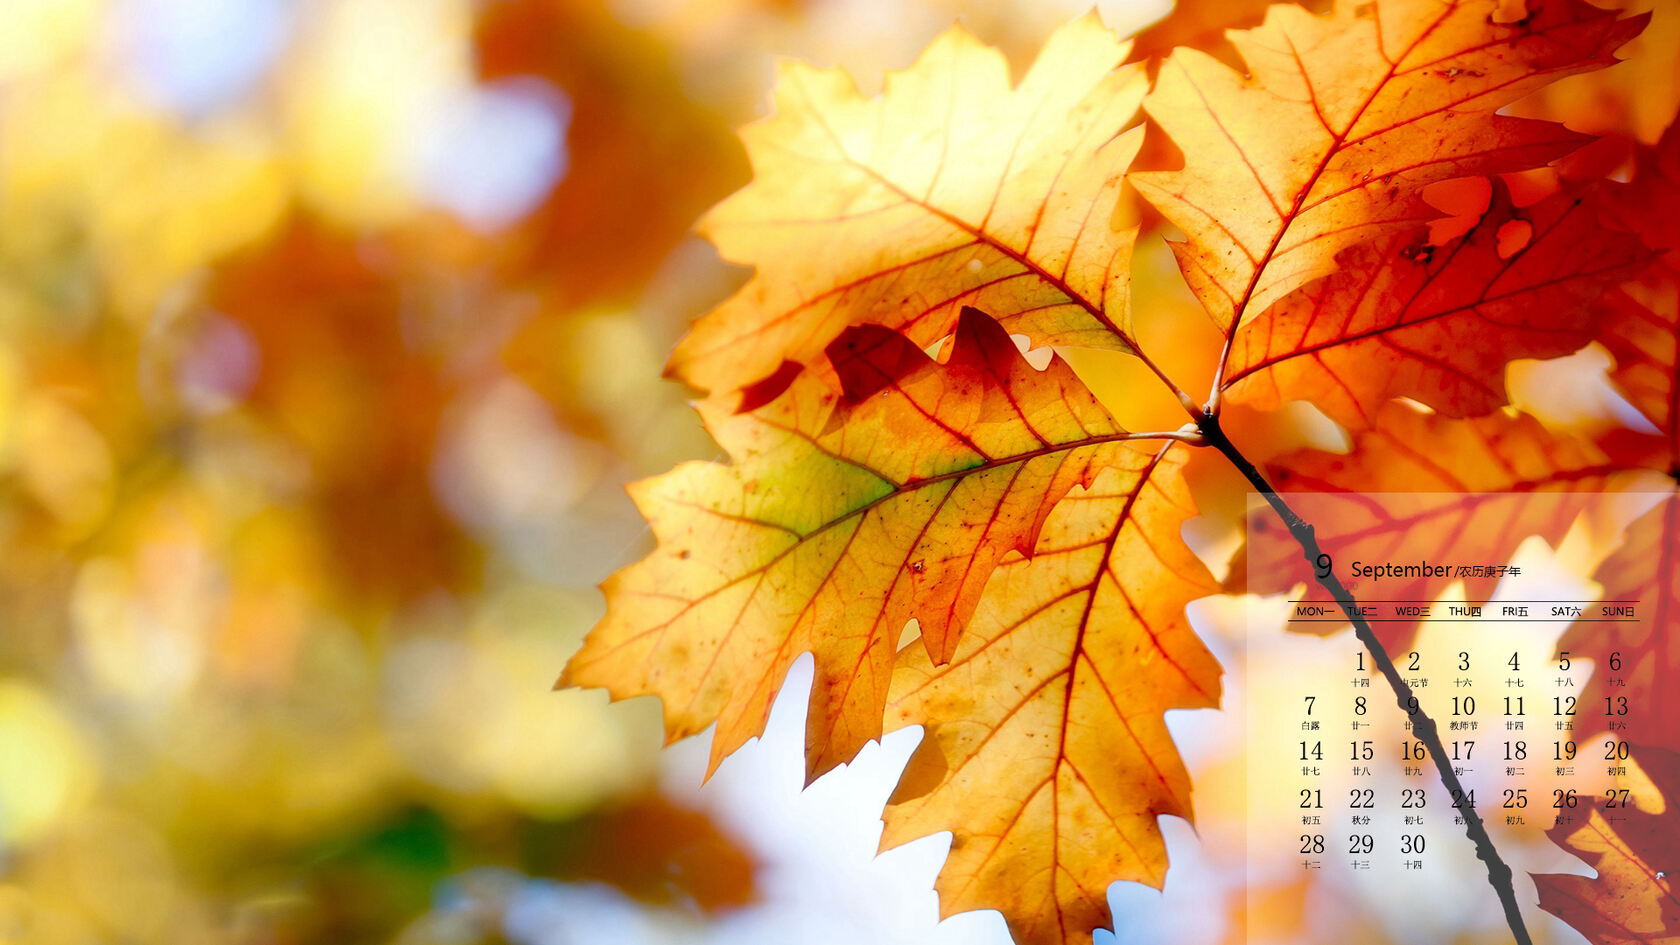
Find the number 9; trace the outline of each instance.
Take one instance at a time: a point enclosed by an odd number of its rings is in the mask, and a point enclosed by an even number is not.
[[[1332,569],[1332,557],[1327,553],[1320,553],[1315,560],[1317,571],[1317,577],[1321,579],[1329,577]]]

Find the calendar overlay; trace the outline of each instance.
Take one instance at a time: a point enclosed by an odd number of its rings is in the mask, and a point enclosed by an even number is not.
[[[1638,600],[1603,599],[1589,579],[1596,536],[1608,536],[1639,511],[1639,496],[1560,494],[1289,494],[1286,499],[1314,528],[1325,553],[1311,563],[1273,517],[1251,517],[1246,558],[1249,587],[1293,587],[1286,594],[1250,597],[1246,654],[1250,681],[1246,693],[1249,886],[1258,889],[1304,882],[1316,897],[1317,909],[1406,914],[1426,940],[1445,940],[1504,928],[1503,913],[1465,829],[1465,810],[1474,808],[1516,879],[1519,904],[1538,941],[1585,941],[1538,908],[1529,872],[1585,871],[1545,837],[1546,829],[1599,812],[1610,821],[1638,802],[1639,778],[1626,734],[1642,707],[1623,693],[1628,669],[1614,643],[1672,630],[1648,625],[1649,609]],[[1320,573],[1333,573],[1346,588],[1412,694],[1402,703],[1354,635],[1342,607],[1316,581]],[[1449,791],[1412,723],[1423,712],[1433,719],[1460,790]],[[1595,660],[1563,645],[1593,635]],[[1296,929],[1292,941],[1313,941],[1309,908],[1307,929]]]

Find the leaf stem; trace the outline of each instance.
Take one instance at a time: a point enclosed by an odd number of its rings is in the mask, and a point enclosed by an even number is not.
[[[1217,419],[1220,412],[1222,395],[1225,384],[1225,377],[1229,359],[1233,346],[1235,334],[1238,326],[1234,321],[1232,328],[1226,333],[1221,353],[1212,382],[1208,398],[1203,409],[1206,415]]]
[[[1206,446],[1207,444],[1199,428],[1193,429],[1188,428],[1175,431],[1157,431],[1130,433],[1125,439],[1132,440],[1162,439],[1178,441],[1195,446]]]
[[[1196,424],[1207,444],[1217,449],[1240,471],[1280,517],[1301,548],[1306,561],[1315,565],[1322,551],[1316,539],[1314,527],[1299,516],[1248,459],[1234,445],[1221,428],[1216,414],[1210,413]],[[1512,871],[1499,855],[1484,824],[1472,805],[1461,802],[1458,806],[1464,817],[1466,831],[1487,869],[1489,881],[1497,893],[1517,945],[1532,945],[1516,899]],[[1414,694],[1361,614],[1355,598],[1331,570],[1318,581],[1339,604],[1374,663],[1390,685],[1402,710],[1409,710]],[[1448,758],[1435,721],[1418,705],[1413,724],[1414,733],[1424,742],[1447,790],[1462,799],[1466,796]]]

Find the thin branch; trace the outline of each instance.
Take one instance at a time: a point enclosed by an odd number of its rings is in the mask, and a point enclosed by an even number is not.
[[[1411,705],[1419,705],[1413,717],[1413,730],[1424,743],[1448,792],[1461,800],[1456,806],[1464,815],[1466,830],[1488,872],[1488,879],[1498,895],[1517,945],[1532,945],[1516,899],[1511,868],[1501,859],[1474,805],[1464,802],[1467,795],[1451,767],[1435,721],[1424,711],[1382,645],[1359,612],[1357,601],[1330,569],[1326,574],[1317,580],[1336,600],[1353,626],[1357,636],[1392,689],[1401,708],[1410,712]],[[1197,424],[1207,444],[1219,450],[1242,473],[1281,518],[1317,575],[1317,562],[1322,552],[1313,527],[1301,518],[1274,489],[1255,466],[1235,447],[1221,428],[1215,413]]]

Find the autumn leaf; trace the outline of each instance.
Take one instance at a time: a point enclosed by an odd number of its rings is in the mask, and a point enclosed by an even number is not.
[[[1180,528],[1196,512],[1181,474],[1183,446],[1169,445],[1100,476],[1089,490],[1070,494],[1051,516],[1031,558],[998,567],[950,664],[938,667],[914,644],[899,653],[889,717],[898,725],[922,724],[926,730],[886,814],[883,849],[941,830],[953,831],[950,855],[938,878],[942,916],[969,909],[1001,908],[1020,945],[1086,941],[1092,929],[1106,924],[1106,889],[1115,880],[1133,880],[1161,886],[1168,863],[1156,819],[1162,814],[1191,818],[1190,781],[1162,718],[1167,709],[1217,706],[1220,668],[1189,626],[1185,604],[1217,591],[1217,584],[1181,540]]]
[[[543,842],[528,845],[526,869],[531,874],[557,877],[566,881],[607,883],[642,902],[658,905],[691,905],[706,913],[723,912],[751,904],[758,898],[755,877],[761,867],[753,853],[707,814],[684,806],[651,791],[622,799],[570,821],[544,825],[536,834]]]
[[[1655,262],[1608,296],[1601,322],[1601,339],[1617,362],[1610,377],[1664,439],[1671,469],[1680,466],[1680,303],[1680,126],[1671,127],[1655,148],[1639,149],[1635,180],[1620,194],[1618,223],[1636,231],[1649,246],[1664,253]]]
[[[1560,81],[1512,107],[1511,114],[1560,121],[1576,130],[1600,136],[1605,152],[1623,151],[1632,144],[1657,142],[1680,109],[1680,8],[1665,0],[1622,0],[1615,5],[1626,13],[1650,12],[1650,26],[1618,52],[1623,61],[1616,67]]]
[[[1642,29],[1646,17],[1625,18],[1578,0],[1537,4],[1526,20],[1498,23],[1493,0],[1342,2],[1325,18],[1290,5],[1274,5],[1262,27],[1229,35],[1249,68],[1246,77],[1197,50],[1179,48],[1164,64],[1144,107],[1186,155],[1183,170],[1133,174],[1137,190],[1188,236],[1173,247],[1191,287],[1222,330],[1229,332],[1304,283],[1331,272],[1340,251],[1438,215],[1422,201],[1423,187],[1439,180],[1517,170],[1546,163],[1589,140],[1554,123],[1497,116],[1495,110],[1562,76],[1615,62],[1611,52]]]
[[[295,443],[308,460],[313,485],[309,512],[331,559],[331,573],[346,594],[369,601],[402,601],[437,589],[469,587],[477,580],[479,553],[438,503],[429,472],[441,416],[463,382],[447,368],[441,337],[436,345],[416,345],[412,327],[436,316],[416,306],[401,256],[372,251],[372,242],[300,215],[263,245],[217,266],[205,290],[208,303],[240,327],[261,357],[247,400],[249,409]]]
[[[1557,357],[1575,351],[1592,339],[1597,325],[1592,303],[1648,258],[1638,238],[1604,226],[1602,189],[1575,187],[1519,210],[1500,187],[1484,216],[1469,233],[1442,246],[1431,245],[1423,228],[1347,250],[1340,259],[1341,270],[1284,298],[1236,332],[1225,382],[1231,399],[1267,410],[1290,400],[1309,400],[1347,428],[1368,427],[1385,401],[1406,396],[1453,417],[1484,415],[1507,403],[1502,370],[1512,359]]]
[[[1227,49],[1231,54],[1228,61],[1236,64],[1236,56],[1226,40],[1230,31],[1255,26],[1263,20],[1271,5],[1265,0],[1178,0],[1167,15],[1133,37],[1132,58],[1140,60],[1165,57],[1178,47],[1196,47],[1224,59]],[[1329,7],[1323,0],[1310,0],[1301,6],[1311,9],[1318,6]]]
[[[1680,347],[1680,252],[1674,251],[1634,279],[1623,284],[1607,298],[1600,324],[1601,339],[1616,361],[1610,377],[1634,407],[1648,419],[1663,440],[1660,452],[1667,453],[1671,463],[1680,461],[1680,417],[1676,399],[1680,373],[1677,351]]]
[[[486,79],[505,80],[539,75],[555,84],[571,105],[564,174],[543,201],[508,235],[498,240],[502,278],[513,283],[536,282],[553,296],[551,306],[508,347],[509,358],[536,360],[545,348],[547,323],[575,313],[582,303],[620,302],[638,293],[707,206],[742,184],[748,175],[745,158],[725,119],[693,100],[672,57],[649,33],[621,22],[605,4],[520,0],[484,5],[474,28],[477,70]]]
[[[1670,493],[1630,525],[1619,547],[1596,569],[1593,579],[1603,586],[1600,599],[1607,604],[1636,601],[1641,620],[1624,624],[1577,621],[1558,643],[1558,649],[1594,662],[1594,671],[1581,696],[1582,705],[1597,706],[1612,698],[1625,698],[1639,710],[1616,720],[1625,726],[1616,736],[1633,742],[1680,750],[1680,693],[1668,682],[1680,664],[1680,641],[1674,640],[1673,624],[1680,611],[1680,498]]]
[[[1564,536],[1592,494],[1604,490],[1620,468],[1586,439],[1550,433],[1529,415],[1497,413],[1464,421],[1423,412],[1394,401],[1377,412],[1373,427],[1357,434],[1347,455],[1307,449],[1270,463],[1271,482],[1314,527],[1319,544],[1335,560],[1338,575],[1353,561],[1505,563],[1524,540],[1537,535],[1554,545]],[[1249,520],[1249,546],[1228,584],[1256,593],[1281,593],[1304,583],[1303,601],[1335,604],[1334,598],[1320,585],[1285,526],[1267,511]],[[1396,576],[1382,580],[1384,600],[1434,600],[1443,588],[1431,578]],[[1410,640],[1418,625],[1412,622],[1385,622],[1374,627],[1379,638],[1392,651]],[[1463,579],[1466,601],[1485,604],[1500,579],[1496,574]],[[1313,624],[1314,631],[1337,632],[1346,624]],[[1349,584],[1358,598],[1360,585]]]
[[[1680,810],[1675,807],[1680,794],[1680,756],[1662,750],[1639,748],[1633,758],[1649,781],[1644,790],[1634,789],[1630,804],[1609,809],[1601,798],[1585,814],[1565,812],[1547,833],[1554,841],[1594,867],[1596,877],[1565,874],[1533,874],[1541,907],[1566,921],[1595,945],[1662,945],[1680,942],[1680,897],[1674,892],[1673,857],[1680,844]]]
[[[756,179],[708,215],[702,227],[726,259],[757,267],[746,287],[696,324],[672,357],[669,372],[711,395],[699,409],[731,464],[692,464],[632,488],[660,549],[607,583],[608,611],[561,681],[662,698],[671,739],[716,725],[711,765],[762,730],[773,696],[801,652],[816,658],[805,754],[811,778],[846,760],[889,725],[926,728],[887,814],[883,847],[949,829],[953,848],[938,881],[943,913],[997,907],[1023,944],[1081,940],[1104,921],[1105,890],[1115,880],[1164,881],[1160,814],[1190,817],[1189,779],[1163,722],[1167,709],[1216,705],[1220,670],[1189,628],[1184,605],[1218,587],[1179,536],[1194,509],[1181,470],[1189,444],[1215,447],[1264,488],[1221,424],[1218,397],[1198,408],[1138,346],[1127,311],[1132,240],[1119,188],[1140,141],[1135,125],[1145,73],[1092,15],[1061,29],[1014,88],[1000,55],[954,30],[867,101],[842,72],[784,67],[773,117],[744,131]],[[1232,35],[1252,79],[1188,49],[1163,62],[1148,112],[1187,157],[1183,170],[1132,174],[1138,190],[1186,233],[1179,268],[1222,332],[1238,398],[1315,396],[1342,419],[1371,417],[1349,456],[1299,454],[1273,467],[1284,488],[1334,493],[1317,537],[1335,555],[1504,561],[1527,536],[1562,537],[1581,501],[1621,468],[1588,441],[1554,435],[1520,414],[1452,419],[1504,404],[1495,377],[1509,358],[1567,353],[1591,337],[1583,300],[1627,275],[1642,251],[1636,238],[1602,225],[1588,187],[1522,208],[1502,195],[1470,234],[1444,246],[1420,249],[1428,183],[1540,166],[1587,140],[1555,124],[1497,116],[1502,106],[1560,76],[1602,65],[1644,22],[1569,0],[1501,24],[1491,2],[1344,3],[1328,18],[1275,6],[1259,29]],[[1171,433],[1127,434],[1058,359],[1034,372],[1008,334],[1037,343],[1134,353],[1183,403],[1192,425]],[[1257,588],[1282,590],[1302,577],[1300,545],[1289,539],[1257,552],[1245,577]],[[1356,500],[1370,491],[1427,493],[1391,515]],[[1296,371],[1329,358],[1337,367],[1311,380]],[[955,329],[946,362],[925,355]],[[1502,506],[1467,492],[1515,492]],[[1343,402],[1321,396],[1329,382],[1346,385]],[[1565,235],[1594,245],[1566,252]],[[1475,350],[1456,349],[1474,325]]]
[[[1636,176],[1622,196],[1620,221],[1639,232],[1647,243],[1665,254],[1607,297],[1601,321],[1602,339],[1616,360],[1610,378],[1657,432],[1618,441],[1625,462],[1667,473],[1666,494],[1629,526],[1620,545],[1594,572],[1604,602],[1637,601],[1644,619],[1634,625],[1575,623],[1559,642],[1559,648],[1595,662],[1595,671],[1581,698],[1591,706],[1608,697],[1624,696],[1640,705],[1641,713],[1630,715],[1624,737],[1637,743],[1680,749],[1680,694],[1666,682],[1680,664],[1680,649],[1669,630],[1680,610],[1680,408],[1680,362],[1680,216],[1680,130],[1671,129],[1657,147],[1638,151]]]
[[[717,722],[711,766],[762,729],[775,694],[794,659],[808,650],[817,658],[807,737],[807,766],[812,778],[851,758],[864,743],[879,736],[895,651],[907,620],[919,619],[924,648],[938,661],[948,659],[992,569],[1007,551],[1029,552],[1050,509],[1068,490],[1134,455],[1121,431],[1059,358],[1041,373],[1030,366],[1001,327],[976,309],[965,309],[947,363],[937,364],[902,336],[875,326],[853,329],[829,347],[844,394],[809,376],[797,379],[785,395],[754,414],[733,414],[713,401],[700,408],[709,430],[735,461],[729,465],[695,462],[631,488],[660,542],[657,552],[607,582],[608,613],[569,665],[562,683],[608,688],[616,698],[659,694],[672,740]]]
[[[902,332],[920,346],[949,334],[963,305],[976,306],[1035,343],[1125,348],[1126,273],[1134,232],[1112,225],[1123,173],[1138,148],[1142,129],[1126,132],[1145,90],[1141,66],[1118,67],[1129,50],[1091,13],[1053,34],[1035,64],[1013,90],[1003,56],[956,27],[937,38],[909,70],[889,75],[883,95],[866,101],[844,72],[787,64],[778,76],[775,115],[742,131],[754,168],[754,182],[709,212],[700,226],[727,260],[755,266],[756,274],[740,292],[697,322],[671,358],[670,372],[693,386],[722,395],[777,376],[784,363],[819,367],[823,348],[851,324],[876,323]],[[776,386],[753,399],[768,400],[791,374],[782,373]]]

